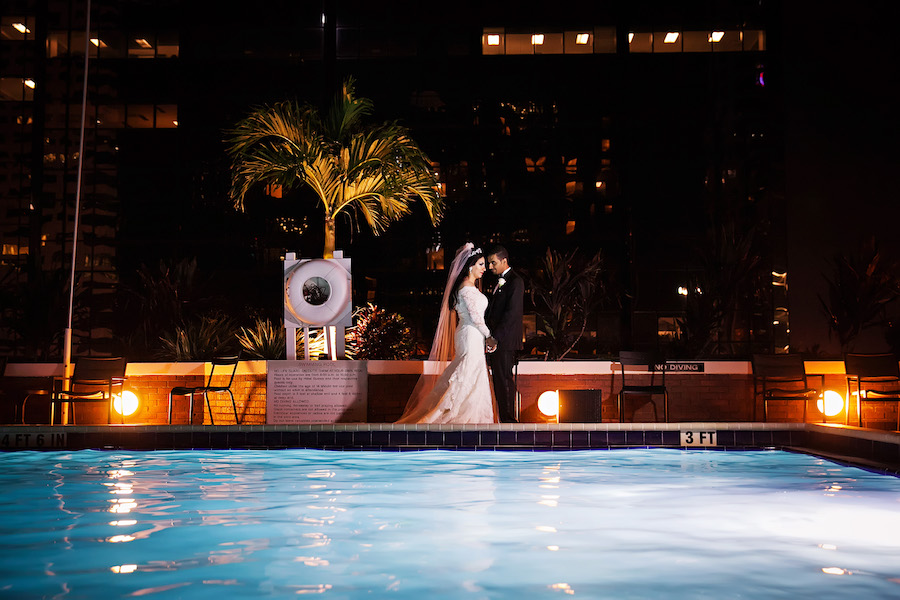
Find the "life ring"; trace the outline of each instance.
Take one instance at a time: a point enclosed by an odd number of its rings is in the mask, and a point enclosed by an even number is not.
[[[285,274],[285,306],[291,314],[299,323],[316,326],[337,325],[350,311],[352,298],[350,273],[337,261],[326,259],[314,259],[298,263]]]

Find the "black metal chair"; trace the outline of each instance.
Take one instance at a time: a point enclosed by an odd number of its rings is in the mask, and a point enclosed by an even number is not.
[[[858,425],[863,428],[862,402],[898,402],[897,411],[898,415],[897,430],[900,430],[900,366],[897,355],[886,353],[871,354],[855,353],[849,353],[844,356],[845,371],[847,376],[848,390],[852,391],[851,383],[856,382]],[[846,422],[850,422],[848,413]]]
[[[181,386],[172,388],[169,393],[168,422],[172,424],[172,408],[173,396],[186,396],[190,398],[189,413],[189,424],[192,424],[194,396],[198,394],[202,395],[205,400],[210,416],[211,424],[215,424],[208,394],[212,393],[227,393],[231,397],[236,423],[240,423],[233,393],[230,388],[233,382],[240,359],[240,355],[217,357],[211,359],[211,367],[208,379],[205,385],[192,387]],[[224,382],[227,376],[227,383]],[[230,375],[228,373],[230,367]]]
[[[764,413],[764,421],[767,421],[769,401],[798,401],[803,402],[803,422],[807,422],[808,406],[809,401],[817,398],[822,391],[809,385],[802,356],[787,354],[755,354],[752,358],[754,393],[753,419],[756,420],[756,399],[761,396],[763,401]]]
[[[68,383],[68,389],[63,389],[62,381],[57,382],[51,396],[51,405],[50,424],[54,423],[56,406],[59,405],[61,410],[63,403],[107,403],[107,421],[110,425],[114,406],[114,396],[123,394],[126,368],[126,360],[121,357],[80,357],[76,359],[73,374]],[[124,425],[125,418],[123,413],[121,420]]]
[[[618,411],[620,422],[624,422],[624,401],[627,396],[649,396],[653,407],[654,419],[658,421],[657,403],[653,400],[653,395],[662,395],[664,402],[664,421],[668,423],[668,393],[665,383],[666,371],[664,367],[661,371],[656,370],[657,365],[665,363],[657,353],[636,351],[620,351],[618,361],[622,368],[622,387],[617,396]],[[637,384],[633,383],[635,375],[632,371],[630,384],[626,366],[644,366],[650,375],[649,384]]]

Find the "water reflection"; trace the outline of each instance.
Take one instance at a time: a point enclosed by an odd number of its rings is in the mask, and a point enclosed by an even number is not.
[[[806,457],[787,455],[772,463],[763,453],[630,452],[519,454],[425,452],[412,457],[373,453],[241,452],[90,454],[43,454],[21,467],[12,455],[0,477],[5,490],[0,531],[9,547],[3,567],[14,574],[3,593],[21,598],[26,585],[40,597],[90,597],[152,595],[190,598],[238,591],[244,597],[327,593],[337,598],[401,594],[407,597],[542,597],[551,593],[598,597],[728,597],[776,583],[784,597],[821,596],[822,579],[829,597],[890,597],[897,592],[900,518],[900,483]]]

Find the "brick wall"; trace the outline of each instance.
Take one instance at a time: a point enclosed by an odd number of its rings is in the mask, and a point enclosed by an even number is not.
[[[673,422],[742,422],[755,420],[752,376],[744,373],[708,373],[668,373],[666,379],[669,395],[669,420]],[[616,394],[621,385],[621,375],[616,372],[560,374],[518,374],[518,386],[521,397],[521,420],[527,422],[546,422],[537,409],[537,399],[542,392],[549,390],[600,389],[602,394],[602,418],[604,422],[618,422]],[[187,374],[152,374],[152,368],[147,368],[151,373],[129,374],[125,388],[136,393],[141,400],[138,412],[126,419],[126,423],[167,424],[168,394],[173,387],[202,385],[205,381],[202,367]],[[368,422],[394,422],[401,414],[419,376],[415,373],[393,373],[390,366],[368,376]],[[232,386],[240,422],[244,424],[264,424],[266,419],[266,376],[264,372],[239,372]],[[37,387],[41,378],[4,377],[0,406],[0,423],[22,423],[14,417],[27,389]],[[897,427],[898,402],[865,402],[863,406],[864,424],[870,428],[893,430]],[[798,422],[802,420],[802,404],[798,402],[770,402],[768,420],[774,422]],[[78,424],[105,424],[107,419],[105,404],[77,404],[74,409],[74,422]],[[213,417],[215,424],[233,424],[235,420],[230,398],[227,394],[210,394]],[[652,404],[646,399],[628,398],[625,409],[626,421],[644,422],[653,421]],[[47,423],[49,416],[47,397],[33,396],[28,400],[26,423]],[[822,376],[826,387],[846,395],[846,381],[843,374],[814,375],[809,383],[820,386]],[[173,424],[188,423],[188,398],[176,397],[173,404]],[[209,412],[197,395],[192,423],[211,424]],[[856,400],[851,396],[849,424],[857,425]],[[822,416],[810,402],[808,420],[819,421]],[[763,419],[763,404],[757,398],[755,405],[757,422]],[[657,396],[660,418],[662,420],[662,398]],[[113,414],[113,423],[120,422],[118,415]],[[643,382],[642,376],[636,374],[636,382]]]

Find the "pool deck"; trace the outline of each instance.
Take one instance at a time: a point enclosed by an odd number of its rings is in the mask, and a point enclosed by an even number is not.
[[[532,451],[634,448],[691,448],[721,450],[737,450],[775,448],[804,452],[889,474],[900,475],[900,433],[872,430],[833,424],[794,423],[599,423],[456,425],[407,425],[372,423],[312,425],[214,425],[0,426],[0,450],[178,450],[302,448],[336,450],[413,451],[423,450]]]

